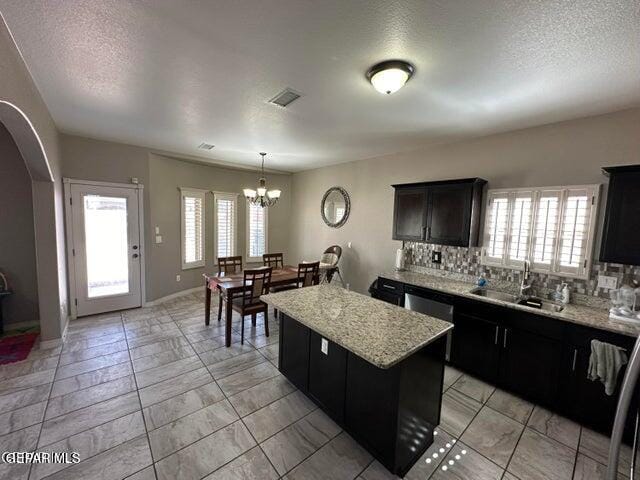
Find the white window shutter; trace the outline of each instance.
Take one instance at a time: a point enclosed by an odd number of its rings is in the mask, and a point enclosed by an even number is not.
[[[599,185],[492,190],[488,191],[482,260],[483,264],[516,268],[521,268],[524,260],[531,260],[533,272],[550,273],[566,277],[587,278],[589,274],[594,237]]]
[[[262,255],[267,252],[267,208],[253,205],[249,203],[247,211],[247,256],[251,259],[258,260],[262,260]]]
[[[556,251],[562,194],[562,190],[541,190],[538,195],[534,223],[532,255],[531,261],[534,269],[551,270],[553,265]]]
[[[580,275],[584,275],[587,265],[588,247],[590,243],[591,228],[593,211],[594,195],[592,189],[567,189],[564,193],[561,226],[560,224],[559,246],[557,256],[557,272]]]
[[[531,224],[533,200],[533,192],[527,191],[520,191],[515,194],[511,202],[511,207],[507,264],[513,266],[521,265],[529,256],[529,250],[531,230]]]
[[[483,263],[489,264],[502,265],[503,263],[506,250],[509,212],[509,198],[507,194],[494,193],[489,195],[484,234]]]
[[[190,268],[205,266],[205,228],[204,221],[205,195],[203,191],[199,191],[186,189],[181,189],[181,206],[182,220],[181,224],[182,242],[182,268]]]
[[[215,223],[216,228],[215,239],[215,247],[216,257],[225,257],[234,256],[236,251],[236,227],[237,194],[214,193],[215,211]]]

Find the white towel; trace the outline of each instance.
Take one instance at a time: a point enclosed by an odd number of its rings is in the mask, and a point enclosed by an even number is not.
[[[618,346],[592,339],[591,344],[591,353],[589,363],[588,378],[593,381],[599,380],[605,385],[605,393],[610,396],[614,393],[617,382],[618,375],[621,368],[628,363],[628,358],[624,349]]]

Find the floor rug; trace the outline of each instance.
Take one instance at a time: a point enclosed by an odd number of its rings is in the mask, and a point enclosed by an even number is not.
[[[39,334],[38,332],[34,332],[2,337],[0,340],[0,365],[20,361],[26,359],[30,352]]]

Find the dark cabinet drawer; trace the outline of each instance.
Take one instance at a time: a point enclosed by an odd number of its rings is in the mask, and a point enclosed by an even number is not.
[[[401,296],[404,295],[404,284],[388,279],[379,276],[378,283],[378,289],[379,291],[393,294]]]
[[[336,344],[327,340],[312,330],[310,336],[309,369],[309,377],[308,392],[311,397],[322,406],[324,410],[332,416],[338,423],[342,423],[344,419],[344,403],[346,383],[347,359],[347,350]]]
[[[309,348],[310,330],[302,324],[283,314],[280,321],[279,346],[279,369],[294,385],[304,392],[308,391],[309,365]]]

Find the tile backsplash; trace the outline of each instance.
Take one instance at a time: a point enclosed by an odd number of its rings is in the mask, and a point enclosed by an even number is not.
[[[485,277],[494,288],[502,288],[517,287],[520,281],[522,272],[513,269],[481,265],[481,248],[450,247],[416,242],[405,242],[405,255],[407,267],[412,270],[420,271],[437,270],[441,273],[447,273],[462,280],[474,282],[480,274],[484,273]],[[608,301],[609,297],[609,290],[598,288],[598,275],[606,275],[618,278],[618,287],[633,280],[640,280],[640,266],[634,266],[593,262],[589,279],[581,279],[562,277],[548,274],[532,273],[531,278],[534,287],[540,295],[547,295],[555,289],[557,285],[566,282],[569,286],[573,294],[581,296],[598,297]],[[442,253],[441,263],[432,263],[431,256],[432,251],[438,251]]]

